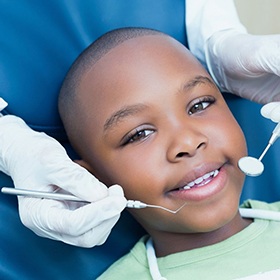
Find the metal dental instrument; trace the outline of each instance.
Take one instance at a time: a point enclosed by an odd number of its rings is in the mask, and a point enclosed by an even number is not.
[[[274,143],[280,135],[280,122],[279,122],[274,129],[272,133],[272,135],[267,146],[264,150],[259,159],[252,157],[249,156],[241,158],[238,163],[239,168],[247,175],[252,176],[257,176],[261,175],[264,169],[264,166],[262,162],[261,162],[263,158],[269,149]]]
[[[26,196],[36,198],[41,198],[58,200],[62,200],[78,202],[89,203],[89,202],[72,195],[60,193],[53,193],[38,191],[34,191],[23,189],[4,187],[1,190],[2,193],[7,194],[13,195]],[[126,207],[129,208],[140,209],[149,207],[152,208],[156,208],[175,214],[181,210],[187,203],[185,203],[177,209],[176,210],[172,210],[158,205],[152,205],[144,203],[140,201],[134,200],[127,200],[127,204]]]
[[[169,209],[162,206],[154,205],[147,204],[140,201],[134,200],[128,200],[127,202],[127,206],[125,207],[139,209],[148,207],[152,208],[156,208],[164,210],[173,214],[175,214],[179,212],[187,203],[185,203],[178,208],[179,209],[173,210]]]
[[[36,198],[41,198],[58,200],[62,200],[79,202],[90,203],[79,198],[72,195],[60,193],[54,193],[38,191],[35,191],[23,189],[13,188],[3,187],[1,190],[2,193],[6,194],[22,196],[26,196]]]

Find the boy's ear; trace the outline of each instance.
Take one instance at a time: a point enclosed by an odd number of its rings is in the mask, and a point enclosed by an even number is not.
[[[94,171],[90,165],[90,163],[89,165],[86,161],[82,160],[74,160],[74,162],[78,164],[87,170],[91,173],[93,174],[94,172],[92,171]]]

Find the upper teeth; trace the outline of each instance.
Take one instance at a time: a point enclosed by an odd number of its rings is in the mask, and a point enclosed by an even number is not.
[[[216,177],[219,172],[218,170],[214,170],[214,171],[209,172],[198,178],[193,181],[189,182],[187,185],[182,188],[183,189],[189,189],[193,187],[195,185],[197,185],[201,183],[205,180],[211,177],[213,178]]]

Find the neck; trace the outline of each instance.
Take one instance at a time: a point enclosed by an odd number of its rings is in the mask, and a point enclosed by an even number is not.
[[[248,226],[253,220],[247,219],[243,219],[238,212],[238,215],[228,224],[220,228],[210,232],[200,233],[183,233],[185,234],[178,233],[160,232],[150,233],[151,237],[152,237],[157,257],[163,257],[172,254],[185,251],[203,247],[215,244],[220,242],[234,235],[242,230]]]

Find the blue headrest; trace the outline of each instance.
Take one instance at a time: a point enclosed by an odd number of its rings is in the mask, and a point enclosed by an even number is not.
[[[100,36],[106,32],[113,29],[126,26],[138,26],[155,28],[170,34],[186,45],[187,43],[184,20],[184,1],[180,0],[174,5],[173,1],[160,1],[138,0],[134,1],[120,0],[116,1],[110,0],[78,1],[71,0],[67,1],[19,1],[16,5],[9,1],[1,1],[0,17],[1,19],[0,32],[2,40],[0,48],[1,52],[1,81],[0,94],[9,104],[7,112],[21,117],[32,127],[40,131],[45,131],[50,135],[62,140],[65,138],[57,108],[57,98],[61,84],[69,68],[78,55],[90,44]]]

